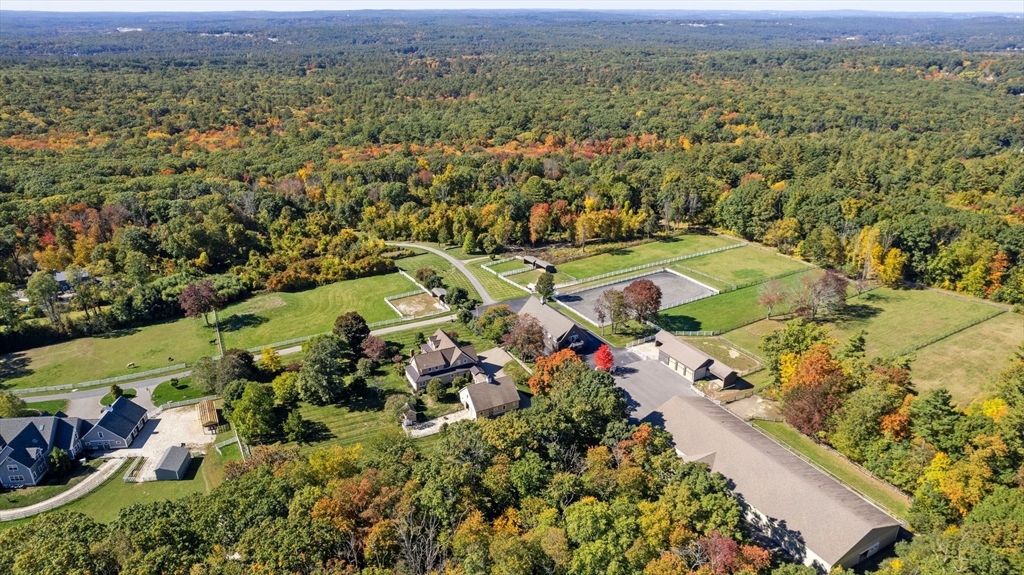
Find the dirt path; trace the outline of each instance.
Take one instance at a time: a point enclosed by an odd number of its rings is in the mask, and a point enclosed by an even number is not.
[[[0,521],[8,521],[30,517],[66,504],[85,495],[103,483],[120,469],[124,459],[110,459],[102,464],[97,471],[84,480],[67,490],[47,500],[28,506],[20,508],[0,511]]]
[[[473,275],[464,262],[439,249],[414,243],[388,242],[388,245],[392,245],[400,247],[412,248],[425,250],[440,256],[447,260],[467,278],[481,296],[483,305],[488,305],[496,303],[484,287],[482,283]]]

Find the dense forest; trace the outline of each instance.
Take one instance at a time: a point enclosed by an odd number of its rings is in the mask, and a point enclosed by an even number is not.
[[[708,14],[348,13],[272,17],[217,15],[200,24],[184,16],[90,16],[76,19],[4,12],[0,51],[0,352],[181,316],[181,292],[207,278],[223,303],[263,291],[292,291],[395,270],[390,239],[436,242],[481,255],[526,248],[546,252],[700,228],[726,232],[834,270],[825,276],[901,286],[920,284],[1024,306],[1024,39],[1020,18],[727,17]],[[324,449],[303,453],[264,447],[213,493],[172,503],[130,507],[106,527],[80,516],[49,515],[0,536],[0,567],[14,573],[178,572],[419,573],[803,573],[750,538],[725,479],[679,461],[660,430],[627,425],[625,401],[609,375],[573,363],[530,408],[477,424],[454,426],[427,457],[402,438],[387,435],[363,450]],[[1024,361],[1015,359],[985,403],[958,410],[943,390],[917,396],[905,360],[865,358],[863,339],[837,343],[814,324],[797,321],[763,340],[773,384],[789,422],[915,497],[909,524],[919,535],[880,568],[886,573],[1018,573],[1024,570]],[[76,295],[62,300],[51,274],[65,270]]]

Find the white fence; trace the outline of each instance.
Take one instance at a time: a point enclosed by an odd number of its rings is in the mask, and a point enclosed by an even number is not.
[[[185,363],[180,363],[174,365],[156,369],[98,380],[55,386],[11,390],[15,395],[33,394],[51,391],[58,391],[100,386],[126,381],[132,381],[145,378],[149,376],[163,374],[183,370],[187,367]]]
[[[738,248],[748,245],[744,242],[743,242],[699,252],[670,258],[656,262],[640,265],[625,269],[617,270],[569,282],[556,286],[556,288],[564,288],[599,280],[636,271],[653,267],[658,267],[679,261],[695,258],[711,254]]]
[[[450,309],[446,310],[438,310],[425,314],[413,317],[402,317],[385,320],[368,324],[368,328],[372,330],[383,327],[407,323],[411,323],[417,320],[423,320],[450,313]],[[250,348],[246,350],[255,354],[268,346],[276,349],[302,343],[321,335],[327,335],[333,332],[324,332],[316,334],[303,336]]]
[[[143,457],[137,457],[130,463],[128,468],[122,478],[125,483],[134,483],[139,481],[136,476],[136,472],[140,467],[145,458]]]
[[[149,412],[147,414],[151,417],[159,414],[163,411],[179,407],[194,405],[203,401],[216,399],[220,396],[214,395],[209,395],[203,397],[178,401],[169,402],[157,407]]]
[[[703,337],[719,336],[722,333],[719,331],[705,331],[678,331],[674,332],[674,335],[680,336]]]
[[[41,504],[36,504],[21,508],[0,511],[0,521],[11,521],[30,517],[58,508],[84,496],[93,490],[102,485],[121,468],[124,464],[110,465],[109,469],[105,470],[101,476],[92,475],[83,480],[79,485],[89,482],[87,486],[77,489],[72,488],[57,495]]]
[[[657,269],[649,269],[643,273],[633,275],[625,277],[615,277],[612,279],[598,284],[564,292],[556,292],[557,296],[573,295],[574,294],[601,288],[606,286],[637,279],[662,272],[663,268]]]
[[[523,267],[498,273],[498,277],[505,278],[506,276],[510,276],[528,272],[534,270],[535,268],[531,266],[525,266]]]
[[[241,452],[241,445],[237,436],[217,443],[214,446],[214,448],[218,454],[222,454],[222,448],[232,444],[238,444]]]

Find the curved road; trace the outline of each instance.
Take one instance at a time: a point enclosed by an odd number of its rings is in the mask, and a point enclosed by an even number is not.
[[[481,297],[483,305],[490,305],[498,302],[493,299],[481,283],[462,261],[439,249],[414,243],[394,242],[387,242],[388,245],[425,250],[440,256],[447,260],[466,276]]]

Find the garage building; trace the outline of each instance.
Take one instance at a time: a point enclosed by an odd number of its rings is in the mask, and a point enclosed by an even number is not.
[[[728,388],[734,385],[738,377],[737,373],[727,366],[715,360],[697,348],[678,338],[667,331],[662,330],[655,335],[655,344],[658,350],[658,360],[663,363],[681,375],[691,383],[707,379],[716,379],[721,380],[723,388]]]
[[[189,449],[183,446],[171,446],[166,451],[157,466],[155,472],[157,481],[170,480],[180,480],[185,478],[192,459]]]

